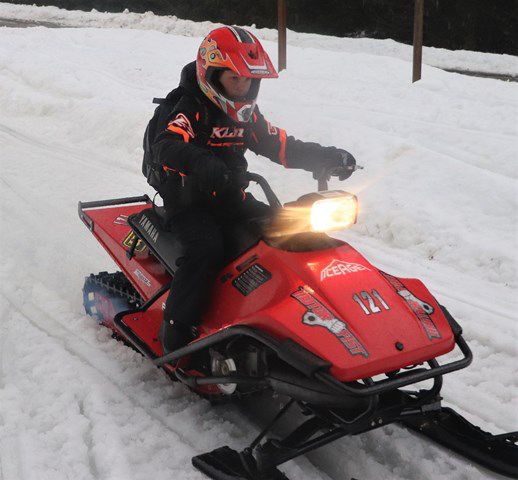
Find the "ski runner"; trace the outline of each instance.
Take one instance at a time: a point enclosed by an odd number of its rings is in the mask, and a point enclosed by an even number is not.
[[[185,251],[178,269],[175,273],[165,307],[160,333],[164,354],[186,345],[195,337],[211,284],[224,262],[224,249],[231,225],[253,217],[268,215],[270,208],[245,191],[247,183],[241,173],[246,172],[247,164],[244,154],[248,149],[288,168],[297,168],[309,171],[331,170],[342,179],[349,177],[354,169],[355,159],[349,152],[333,147],[324,147],[317,143],[303,142],[287,135],[283,129],[273,126],[264,118],[256,104],[261,79],[279,77],[269,57],[255,36],[243,28],[226,26],[211,31],[200,45],[196,60],[183,68],[179,87],[171,92],[157,111],[162,115],[166,112],[165,123],[155,131],[148,127],[144,141],[144,164],[149,166],[145,172],[149,182],[162,197],[167,215],[167,228],[175,232]]]

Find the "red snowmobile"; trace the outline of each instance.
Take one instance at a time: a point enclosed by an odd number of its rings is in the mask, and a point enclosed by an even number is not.
[[[248,172],[248,180],[257,182],[277,214],[267,219],[257,218],[236,227],[233,244],[228,246],[228,262],[216,279],[197,338],[185,347],[164,356],[158,336],[165,300],[183,250],[173,232],[163,229],[163,209],[154,205],[148,196],[78,203],[79,216],[117,264],[122,272],[91,274],[84,284],[84,304],[87,313],[112,330],[115,335],[163,368],[169,375],[205,397],[243,397],[271,391],[289,399],[268,427],[241,453],[226,447],[193,457],[193,465],[213,479],[287,479],[276,466],[347,435],[354,435],[397,422],[496,472],[518,479],[518,432],[496,435],[482,431],[451,409],[441,406],[442,376],[468,366],[473,356],[462,335],[462,328],[418,279],[395,277],[376,268],[348,243],[327,236],[325,231],[347,228],[356,222],[357,198],[343,191],[319,191],[282,206],[264,177]],[[275,423],[291,408],[299,407],[305,420],[284,438],[267,438]],[[460,354],[454,360],[440,363],[437,358],[457,348]],[[427,388],[410,387],[427,379]],[[325,179],[319,182],[319,190],[327,190]]]

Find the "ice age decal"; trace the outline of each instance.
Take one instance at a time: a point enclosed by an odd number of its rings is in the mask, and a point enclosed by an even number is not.
[[[351,355],[361,355],[365,357],[370,356],[365,348],[355,335],[350,330],[345,322],[337,318],[318,300],[308,291],[301,286],[297,291],[290,295],[307,309],[302,318],[303,324],[313,327],[321,327],[326,329],[332,334],[341,342]]]
[[[335,259],[321,271],[320,276],[320,280],[323,281],[329,278],[342,275],[346,275],[352,273],[363,271],[370,271],[370,269],[363,265],[356,263],[347,262],[342,260]]]

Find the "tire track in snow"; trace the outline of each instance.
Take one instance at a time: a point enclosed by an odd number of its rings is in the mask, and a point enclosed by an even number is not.
[[[118,174],[121,170],[127,172],[128,170],[128,165],[120,162],[118,166],[112,158],[104,157],[97,152],[86,151],[82,145],[79,155],[78,149],[74,149],[61,143],[55,144],[46,143],[34,136],[30,136],[20,132],[0,123],[0,133],[3,133],[6,139],[13,138],[22,144],[21,150],[24,145],[30,145],[31,156],[35,156],[34,147],[48,154],[47,159],[51,159],[56,161],[70,170],[72,174],[77,174],[77,165],[70,161],[73,160],[84,166],[87,172],[93,168],[104,175],[108,172]],[[33,168],[32,162],[28,167]]]
[[[8,335],[6,324],[7,314],[8,316],[8,305],[5,300],[0,298],[1,305],[0,312],[0,377],[0,392],[5,386],[5,373],[4,369],[5,359],[7,355],[7,349],[10,347],[7,341]]]
[[[14,447],[18,444],[16,437],[13,435],[9,435],[8,432],[1,432],[5,427],[2,421],[1,414],[0,417],[0,480],[22,480],[26,477],[22,473],[22,468],[20,464],[21,456],[18,449]]]
[[[92,447],[88,442],[91,437],[92,428],[88,428],[81,434],[74,435],[72,430],[68,438],[63,440],[63,428],[70,428],[70,422],[67,423],[67,415],[70,415],[70,411],[63,412],[64,416],[53,422],[52,415],[48,416],[40,411],[41,405],[35,404],[27,401],[29,410],[23,410],[22,419],[14,417],[14,427],[16,432],[22,431],[35,460],[31,463],[26,461],[27,452],[17,451],[14,456],[20,464],[22,461],[32,479],[35,467],[40,469],[45,478],[49,478],[64,479],[72,478],[65,472],[72,467],[87,466],[90,474],[88,478],[95,479],[101,478],[99,472]],[[66,465],[60,465],[59,470],[55,471],[57,465],[46,463],[41,466],[41,459],[50,453],[50,445],[57,442],[59,451],[72,441],[76,444],[73,453],[76,457],[71,460],[69,451]],[[120,468],[120,459],[110,459],[110,479],[119,479],[132,480],[133,477],[126,468]],[[34,330],[56,342],[56,339],[50,336],[35,324],[12,302],[8,299],[13,310],[19,318],[25,319]],[[122,447],[123,443],[111,430],[106,437],[109,441],[111,447],[114,443]],[[77,442],[78,437],[82,439],[85,449],[83,463],[81,449]],[[71,380],[65,391],[69,392],[78,387]],[[92,425],[93,420],[86,415],[78,417],[84,419]],[[61,430],[62,433],[49,438],[53,431]],[[43,388],[38,388],[38,393],[43,393],[48,396],[48,392]],[[85,395],[86,384],[80,386],[81,393]],[[76,470],[71,476],[78,479]],[[43,442],[38,442],[38,432],[40,432],[39,439],[43,438]],[[45,435],[41,436],[41,429],[45,429]],[[24,382],[24,389],[27,390],[27,382]],[[82,474],[79,478],[87,480]],[[22,390],[19,394],[29,393]],[[81,399],[78,402],[78,407],[83,400]],[[81,414],[86,413],[79,408]],[[56,451],[52,451],[52,455],[56,455]],[[41,419],[39,424],[37,418]],[[28,375],[29,379],[33,375]],[[18,476],[13,479],[18,480]],[[38,368],[37,364],[34,369]]]
[[[116,390],[118,398],[115,403],[119,405],[122,399],[129,403],[137,413],[146,415],[156,424],[166,430],[175,437],[177,441],[173,441],[172,446],[178,442],[189,447],[193,453],[197,451],[195,442],[190,441],[168,424],[164,423],[164,419],[154,412],[149,410],[136,396],[127,393],[123,385],[118,382],[116,377],[106,374],[85,355],[71,345],[76,340],[90,348],[89,344],[69,331],[51,317],[43,310],[33,304],[25,304],[21,306],[13,299],[6,297],[12,308],[37,330],[62,346],[63,351],[71,357],[76,359],[84,366],[88,367],[94,375],[101,378],[101,382]],[[88,449],[87,463],[91,465],[91,459],[96,467],[92,467],[93,471],[99,471],[91,445]],[[36,321],[32,318],[45,318],[47,323],[52,323],[52,329],[45,325],[41,321]],[[84,396],[79,402],[79,409],[83,404],[83,413],[89,411],[85,404]],[[117,436],[120,435],[121,426],[117,424]],[[122,446],[126,444],[120,438],[118,443]],[[123,480],[130,480],[133,476],[125,476]],[[99,351],[93,352],[99,357]],[[87,420],[92,421],[86,414]],[[114,435],[113,429],[109,434]],[[87,435],[86,440],[92,437]]]
[[[439,288],[434,288],[434,291],[438,293],[442,296],[476,309],[511,321],[511,322],[515,322],[517,319],[516,314],[511,313],[511,309],[505,312],[494,307],[494,305],[479,303],[481,302],[471,299],[464,298],[456,294],[450,293]]]
[[[83,399],[78,399],[79,413],[88,420],[88,426],[86,430],[83,434],[83,440],[87,448],[88,464],[90,472],[94,479],[101,478],[93,450],[94,443],[93,439],[92,430],[92,425],[93,421],[88,414]]]
[[[4,416],[9,412],[2,412],[2,407],[0,410],[0,480],[23,480],[21,460],[21,456],[19,452],[18,443],[16,432],[8,432]],[[0,301],[2,305],[0,316],[1,321],[0,324],[0,400],[7,394],[5,390],[7,386],[5,382],[6,373],[4,369],[10,353],[12,349],[11,345],[8,341],[9,337],[8,335],[7,324],[9,314],[8,305],[5,298],[0,295]],[[0,401],[0,406],[5,405],[4,402]]]
[[[12,299],[7,298],[15,310],[19,312],[29,323],[46,335],[59,343],[68,354],[76,358],[91,368],[108,383],[115,385],[120,393],[132,402],[134,406],[141,408],[152,417],[156,421],[161,423],[164,420],[147,411],[145,406],[136,398],[130,395],[124,390],[124,386],[120,384],[115,376],[111,376],[107,374],[92,362],[87,355],[80,353],[78,349],[71,346],[74,341],[78,341],[84,344],[89,349],[93,350],[92,345],[76,335],[54,319],[49,316],[47,312],[33,304],[26,304],[22,307],[17,305]],[[37,321],[33,320],[34,317],[41,318],[46,318],[47,323],[52,323],[54,328],[50,328]],[[178,434],[178,432],[168,426],[166,427],[173,433]],[[192,443],[188,445],[194,449],[195,445]],[[181,440],[187,442],[186,438]]]

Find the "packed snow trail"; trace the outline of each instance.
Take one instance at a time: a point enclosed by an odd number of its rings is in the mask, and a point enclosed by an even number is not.
[[[192,59],[201,40],[149,31],[97,29],[0,29],[0,34],[0,212],[3,261],[0,267],[0,467],[1,479],[79,479],[204,478],[190,466],[190,457],[224,444],[240,448],[258,429],[238,408],[212,408],[180,385],[174,384],[142,357],[110,338],[109,333],[83,314],[81,288],[86,274],[116,268],[77,217],[77,202],[152,193],[140,171],[142,133],[153,110],[151,98],[164,95],[177,84],[181,67]],[[408,84],[408,64],[394,58],[291,47],[289,68],[278,80],[264,81],[258,101],[267,118],[299,138],[348,148],[366,168],[342,185],[333,181],[331,186],[358,193],[361,204],[359,224],[341,235],[377,266],[395,275],[420,277],[460,322],[476,358],[470,368],[445,377],[444,400],[481,427],[497,433],[518,428],[516,353],[517,180],[516,175],[518,86],[493,80],[463,77],[425,67],[423,82]],[[293,479],[417,479],[481,479],[498,477],[394,425],[356,437],[346,438],[318,451],[282,467]],[[249,153],[250,170],[265,175],[284,202],[316,188],[310,173],[287,170]],[[270,53],[276,45],[264,42]]]

